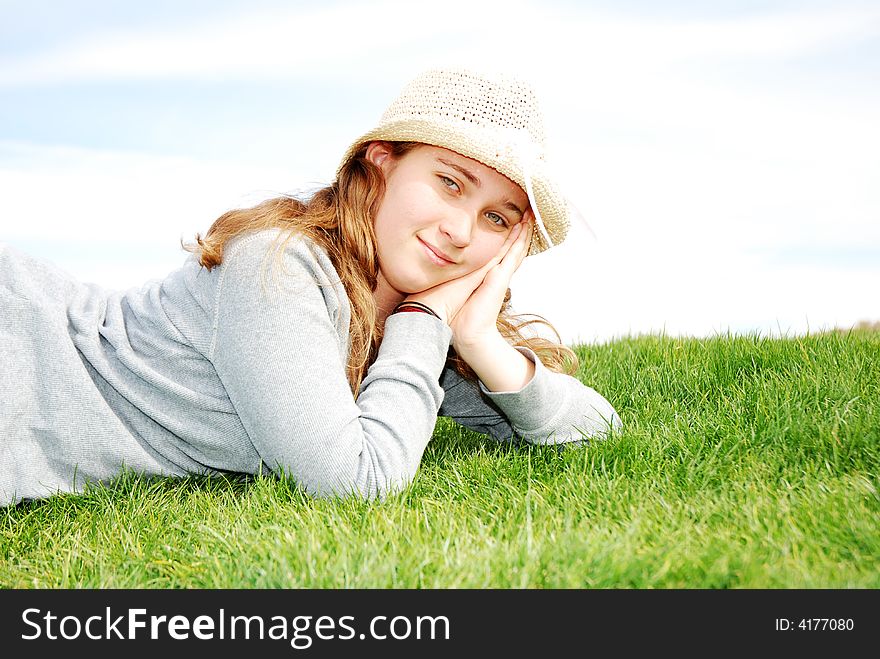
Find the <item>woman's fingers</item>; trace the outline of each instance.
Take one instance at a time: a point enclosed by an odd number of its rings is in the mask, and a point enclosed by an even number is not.
[[[508,234],[504,242],[496,255],[490,262],[496,265],[505,259],[506,257],[514,247],[522,232],[522,223],[518,223]]]
[[[487,262],[483,267],[475,271],[468,276],[480,281],[494,268],[504,261],[504,260],[517,243],[517,239],[520,237],[522,230],[522,223],[519,223],[510,231],[501,247],[494,257]]]
[[[534,222],[531,218],[523,228],[523,232],[517,245],[518,248],[515,269],[518,269],[528,254],[530,249],[533,234],[535,229]]]
[[[442,304],[448,310],[447,317],[454,317],[461,306],[473,295],[485,300],[497,298],[499,306],[513,274],[528,252],[531,238],[531,223],[524,220],[513,227],[496,255],[482,267],[468,274],[445,283],[427,291],[412,295],[406,298],[424,302],[430,306]]]
[[[511,234],[518,229],[518,233],[514,238],[513,242],[505,253],[500,263],[509,273],[510,277],[517,268],[518,269],[528,253],[531,242],[532,233],[534,228],[533,222],[524,220],[515,226]]]
[[[528,252],[531,237],[530,228],[526,222],[521,222],[510,233],[516,235],[499,262],[490,262],[491,267],[481,281],[481,285],[488,295],[493,296],[499,295],[503,297],[503,293],[507,290],[514,273],[522,262]]]

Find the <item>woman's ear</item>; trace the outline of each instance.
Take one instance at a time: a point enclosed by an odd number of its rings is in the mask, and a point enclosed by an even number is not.
[[[369,144],[365,155],[368,160],[378,167],[385,173],[393,158],[390,145],[387,142],[375,141]]]

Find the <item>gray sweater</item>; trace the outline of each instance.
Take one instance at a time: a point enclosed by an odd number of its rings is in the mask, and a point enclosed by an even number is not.
[[[126,292],[111,292],[80,282],[52,265],[0,245],[0,505],[81,489],[87,481],[108,481],[126,467],[150,475],[276,472],[290,477],[315,496],[354,493],[364,497],[382,497],[412,481],[440,413],[503,442],[514,438],[535,443],[561,443],[602,436],[621,423],[609,402],[574,378],[546,370],[529,349],[521,351],[537,365],[534,378],[520,391],[491,393],[445,366],[452,333],[448,326],[427,314],[396,314],[388,318],[381,347],[355,400],[346,378],[350,313],[349,301],[327,254],[307,239],[294,237],[274,259],[273,252],[277,229],[241,236],[227,245],[222,265],[208,271],[192,256],[166,278]]]

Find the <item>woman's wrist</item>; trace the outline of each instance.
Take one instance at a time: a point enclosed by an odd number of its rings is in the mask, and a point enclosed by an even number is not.
[[[445,310],[442,305],[430,304],[424,301],[406,298],[395,307],[392,313],[413,312],[419,312],[426,313],[435,317],[445,323],[448,323],[445,314]]]
[[[439,319],[441,318],[433,309],[424,303],[413,300],[404,300],[395,307],[392,313],[415,312],[427,314]]]

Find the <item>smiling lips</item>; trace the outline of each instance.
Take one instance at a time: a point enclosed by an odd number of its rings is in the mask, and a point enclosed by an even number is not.
[[[438,249],[432,246],[419,238],[419,240],[425,252],[430,260],[438,266],[444,266],[453,264],[455,263],[451,259]]]

